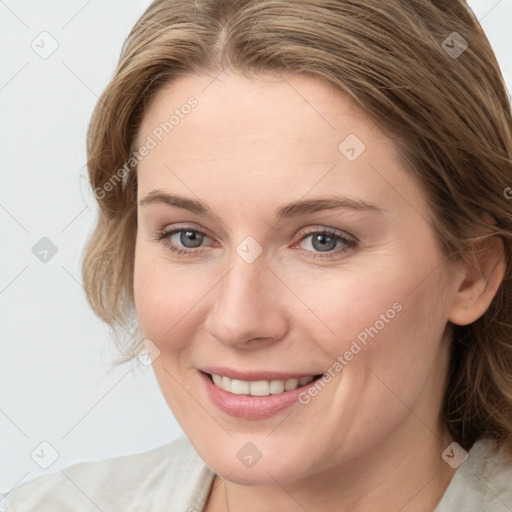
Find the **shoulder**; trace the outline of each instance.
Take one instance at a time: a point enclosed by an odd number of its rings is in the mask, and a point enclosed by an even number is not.
[[[507,512],[512,510],[512,460],[501,451],[494,440],[486,438],[476,442],[470,450],[467,458],[456,471],[444,495],[435,512],[450,512],[454,510],[463,510],[467,512]]]
[[[207,496],[214,476],[213,472],[204,463],[186,437],[182,437],[172,442],[146,452],[99,461],[76,464],[56,473],[39,477],[16,488],[5,499],[3,512],[70,512],[76,510],[83,512],[138,511],[175,511],[185,512],[190,509],[201,510],[200,506]]]

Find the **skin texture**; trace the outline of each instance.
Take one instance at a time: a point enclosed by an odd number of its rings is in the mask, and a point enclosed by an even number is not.
[[[164,204],[139,204],[134,283],[136,306],[142,332],[161,352],[152,364],[164,397],[198,453],[217,475],[207,511],[226,510],[226,490],[230,511],[372,510],[433,511],[454,473],[439,455],[453,440],[441,434],[439,415],[448,362],[449,322],[470,323],[486,310],[502,274],[502,263],[494,267],[492,286],[484,287],[490,266],[473,273],[462,266],[449,270],[430,225],[428,206],[419,186],[401,162],[393,142],[343,95],[310,77],[290,74],[247,77],[225,72],[217,76],[185,76],[163,88],[149,104],[138,135],[139,146],[192,95],[199,102],[138,164],[139,201],[156,189],[206,203],[214,214],[205,216]],[[211,364],[245,371],[265,370],[312,374],[324,373],[364,330],[372,326],[397,302],[402,308],[307,405],[297,403],[268,419],[239,419],[222,412],[211,402],[197,369]],[[383,211],[325,210],[283,220],[276,219],[275,211],[288,202],[340,195],[370,203]],[[311,234],[328,229],[358,241],[351,249],[340,242],[323,253]],[[207,233],[198,249],[177,234],[160,242],[153,239],[160,230],[198,229]],[[356,134],[366,149],[352,162],[337,148],[349,134]],[[249,264],[235,250],[250,235],[262,248],[262,254]],[[245,467],[236,453],[250,441],[263,455],[253,467]],[[183,255],[170,252],[169,245],[197,252]]]

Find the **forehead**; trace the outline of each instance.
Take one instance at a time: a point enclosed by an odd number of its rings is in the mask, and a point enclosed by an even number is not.
[[[346,95],[311,77],[293,74],[265,75],[250,78],[235,74],[222,73],[217,78],[205,75],[191,75],[180,78],[161,89],[148,106],[138,134],[139,147],[151,138],[154,146],[139,164],[139,196],[157,187],[168,187],[204,197],[214,195],[221,200],[229,193],[234,203],[242,190],[248,195],[240,198],[240,206],[251,197],[264,193],[269,202],[282,202],[283,193],[295,199],[314,192],[337,192],[376,201],[397,201],[396,193],[389,183],[395,181],[397,187],[409,196],[419,193],[411,177],[406,176],[394,144]]]
[[[155,96],[146,110],[138,138],[139,143],[143,143],[143,137],[173,117],[171,130],[174,137],[182,133],[187,126],[198,134],[196,143],[217,145],[223,136],[230,135],[240,144],[250,144],[257,141],[273,142],[280,134],[279,143],[300,141],[313,144],[323,139],[327,147],[341,135],[345,127],[358,130],[361,135],[375,125],[347,97],[326,84],[309,76],[294,74],[257,75],[251,78],[235,74],[222,73],[216,77],[205,75],[187,75],[164,86]],[[193,98],[197,104],[189,110],[187,104]]]

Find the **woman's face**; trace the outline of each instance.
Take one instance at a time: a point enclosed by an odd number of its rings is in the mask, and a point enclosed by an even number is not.
[[[246,77],[222,73],[217,79],[207,76],[185,76],[161,90],[148,107],[137,140],[145,155],[138,167],[138,224],[134,281],[136,305],[142,332],[161,352],[152,365],[166,401],[201,457],[217,473],[239,483],[267,483],[292,481],[347,464],[352,468],[406,447],[435,442],[448,356],[447,322],[457,285],[449,277],[430,224],[428,208],[420,188],[400,161],[393,141],[344,97],[312,78],[296,75]],[[326,377],[307,383],[323,373]],[[208,374],[217,375],[213,384]]]

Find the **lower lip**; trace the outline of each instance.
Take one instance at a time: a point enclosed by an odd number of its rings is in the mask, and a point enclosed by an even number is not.
[[[208,394],[216,406],[224,412],[235,417],[247,419],[257,419],[268,418],[287,408],[298,401],[299,395],[315,384],[317,379],[306,385],[291,391],[286,391],[279,394],[260,397],[256,396],[234,394],[217,387],[210,379],[210,377],[202,372],[200,372],[200,376],[204,380]]]

